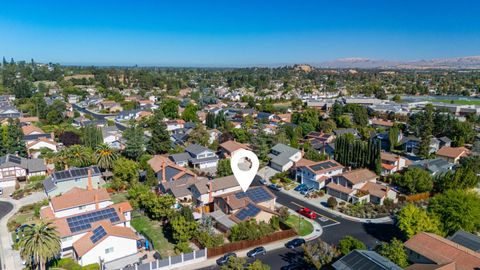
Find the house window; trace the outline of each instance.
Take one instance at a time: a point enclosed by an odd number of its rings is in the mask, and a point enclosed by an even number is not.
[[[76,182],[80,182],[82,180],[80,178],[76,178],[75,181]]]
[[[79,206],[79,210],[83,210],[87,207],[85,205],[83,206]]]
[[[110,248],[105,249],[105,254],[108,254],[114,252],[114,247],[110,247]]]

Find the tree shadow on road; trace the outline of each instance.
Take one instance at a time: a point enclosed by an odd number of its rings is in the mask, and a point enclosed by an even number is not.
[[[377,239],[381,242],[388,242],[392,239],[395,238],[402,239],[402,236],[400,232],[395,225],[382,223],[383,224],[373,223],[363,223],[364,231],[365,229],[366,233]]]

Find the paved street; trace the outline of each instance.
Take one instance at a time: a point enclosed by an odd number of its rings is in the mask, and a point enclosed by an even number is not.
[[[12,211],[14,207],[11,203],[3,201],[0,201],[0,220],[2,220],[8,213]],[[3,261],[0,261],[0,270],[2,269],[6,269]],[[3,256],[4,249],[3,245],[2,247],[2,243],[0,240],[0,248]],[[2,256],[1,256],[2,259],[4,257]]]
[[[330,213],[318,207],[312,207],[301,200],[284,193],[273,191],[277,197],[277,203],[281,204],[295,210],[302,207],[307,207],[316,212],[318,216],[316,221],[323,226],[323,233],[320,238],[327,243],[335,245],[345,236],[350,235],[364,242],[369,248],[373,248],[382,241],[388,241],[395,236],[396,232],[395,227],[390,223],[384,224],[366,223],[362,223],[348,220]],[[277,250],[271,251],[259,259],[266,264],[270,265],[271,269],[279,269],[284,266],[294,262],[304,257],[300,248],[294,252],[286,248],[282,248]],[[202,269],[220,269],[220,267],[214,266]],[[253,185],[260,185],[256,180]],[[249,262],[254,261],[249,258]]]

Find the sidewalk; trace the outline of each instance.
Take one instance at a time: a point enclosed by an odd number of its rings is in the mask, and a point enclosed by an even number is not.
[[[332,209],[324,206],[321,202],[324,202],[327,195],[321,198],[307,198],[299,193],[292,189],[287,191],[282,188],[280,192],[296,198],[303,201],[305,203],[315,207],[318,207],[332,214],[348,220],[356,222],[369,223],[388,223],[392,221],[391,217],[389,216],[381,218],[369,219],[353,217]]]
[[[263,245],[267,252],[285,247],[285,243],[295,238],[302,238],[306,241],[310,241],[315,239],[321,236],[323,232],[322,226],[313,220],[305,219],[312,223],[314,229],[311,234],[301,237],[302,236],[293,237]],[[197,263],[193,269],[198,269],[210,266],[216,266],[216,261],[220,256],[216,256],[205,261]],[[240,250],[235,251],[238,257],[247,257],[247,252],[251,250],[256,247],[251,247],[251,248]],[[298,213],[290,209],[289,210],[290,213],[295,215],[300,216]],[[283,205],[277,203],[278,207]],[[182,269],[180,268],[172,268],[175,269]],[[207,253],[208,255],[208,248]]]
[[[13,241],[11,237],[11,233],[8,231],[7,224],[9,218],[13,216],[22,206],[30,204],[46,199],[46,195],[42,192],[36,192],[28,196],[19,200],[15,200],[10,198],[6,199],[0,199],[0,201],[8,202],[13,204],[13,209],[6,215],[0,220],[0,247],[1,251],[0,253],[3,266],[3,270],[16,269],[23,269],[22,260],[18,251],[12,249]]]

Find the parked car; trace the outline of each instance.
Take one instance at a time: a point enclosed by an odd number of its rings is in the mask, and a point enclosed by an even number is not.
[[[227,253],[223,255],[223,256],[216,260],[217,265],[221,266],[227,264],[230,258],[235,257],[237,257],[238,256],[234,253]]]
[[[261,247],[257,247],[251,250],[247,253],[247,256],[253,258],[259,255],[265,255],[266,253],[266,249],[264,247],[260,246]]]
[[[4,188],[0,187],[0,196],[3,195],[3,189]]]
[[[300,191],[307,187],[305,184],[301,184],[299,185],[293,189],[296,191]]]
[[[262,178],[258,181],[263,185],[267,185],[269,183],[264,179]]]
[[[302,215],[311,219],[316,219],[317,215],[317,214],[308,208],[304,207],[305,208],[300,208],[298,211],[298,213]]]
[[[276,184],[271,184],[267,186],[269,187],[267,188],[269,188],[276,191],[280,191],[281,189],[281,187]]]
[[[286,247],[290,249],[294,249],[303,245],[304,243],[305,245],[305,240],[301,238],[296,238],[286,243],[285,246]]]
[[[300,192],[302,195],[306,195],[315,189],[311,187],[310,187],[306,189],[305,189]]]

